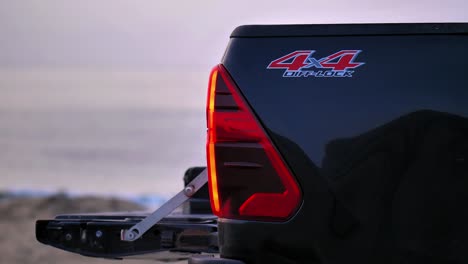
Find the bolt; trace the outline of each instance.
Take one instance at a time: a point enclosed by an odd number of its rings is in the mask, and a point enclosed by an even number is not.
[[[99,238],[103,236],[103,232],[99,230],[97,231],[96,231],[95,235],[98,239]]]
[[[187,186],[184,190],[185,195],[189,197],[191,197],[194,193],[194,189],[195,189],[193,185],[189,185],[191,186]]]

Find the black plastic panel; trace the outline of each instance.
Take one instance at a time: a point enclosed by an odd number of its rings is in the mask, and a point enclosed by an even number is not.
[[[299,37],[322,36],[341,36],[364,35],[414,35],[437,34],[468,34],[468,23],[423,23],[401,24],[330,24],[326,25],[322,24],[312,25],[245,25],[237,28],[231,33],[231,38],[243,38],[248,37],[252,38],[259,37]]]
[[[176,252],[180,252],[180,258],[185,260],[189,257],[188,253],[218,253],[217,222],[216,217],[208,215],[178,215],[167,217],[147,231],[141,238],[131,242],[121,240],[121,231],[131,227],[146,217],[146,214],[112,214],[108,215],[88,214],[86,215],[62,215],[50,220],[37,220],[36,225],[36,237],[39,242],[67,251],[87,256],[103,258],[123,258],[150,253],[173,252],[172,258],[177,257]]]

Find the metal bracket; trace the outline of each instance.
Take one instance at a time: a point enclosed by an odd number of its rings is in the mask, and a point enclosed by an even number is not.
[[[196,177],[181,191],[165,203],[155,211],[144,219],[133,226],[129,229],[125,230],[121,230],[121,241],[134,241],[139,238],[152,227],[165,217],[195,194],[199,189],[205,185],[208,181],[207,169],[205,169]]]

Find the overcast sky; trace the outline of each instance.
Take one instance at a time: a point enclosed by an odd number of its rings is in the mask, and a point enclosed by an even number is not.
[[[204,69],[218,62],[225,48],[232,29],[241,24],[296,23],[388,22],[426,22],[449,21],[468,21],[468,0],[451,0],[447,1],[433,0],[394,0],[390,1],[368,0],[345,1],[341,0],[313,1],[205,1],[107,0],[0,0],[0,66],[9,68],[14,67],[36,67],[59,68],[68,67],[136,69],[168,69],[182,67],[193,69]]]
[[[148,193],[171,194],[180,190],[183,171],[189,166],[205,165],[206,116],[204,112],[208,78],[211,67],[219,62],[228,43],[231,31],[237,26],[244,24],[388,22],[468,22],[468,0],[345,0],[267,1],[240,0],[220,1],[96,0],[0,0],[0,188],[64,189],[84,192],[129,193]]]

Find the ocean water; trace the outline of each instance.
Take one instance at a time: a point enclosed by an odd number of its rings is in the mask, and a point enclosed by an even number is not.
[[[74,193],[122,196],[141,195],[155,195],[168,198],[183,188],[183,172],[190,166],[200,166],[206,163],[205,155],[206,125],[204,108],[207,76],[194,74],[181,78],[172,73],[96,73],[50,72],[0,73],[0,190],[64,191]]]
[[[43,111],[0,111],[0,189],[18,189],[59,190],[88,193],[112,194],[154,193],[169,195],[181,189],[183,172],[187,167],[205,164],[205,124],[203,112],[164,110],[121,110]]]

